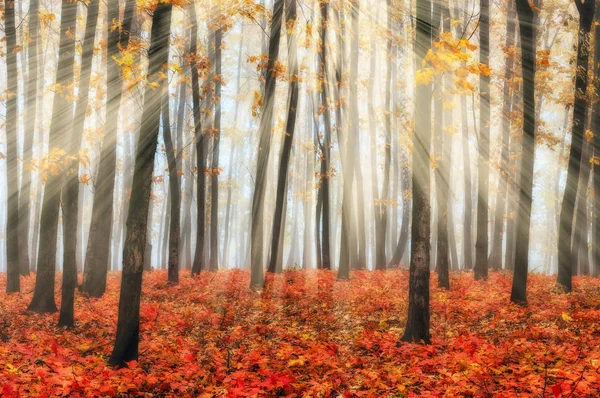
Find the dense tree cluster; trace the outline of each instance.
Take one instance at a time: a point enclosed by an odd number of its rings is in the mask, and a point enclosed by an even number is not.
[[[207,272],[234,268],[249,269],[248,294],[262,295],[272,290],[273,276],[287,269],[319,269],[319,276],[333,271],[340,285],[365,272],[408,267],[406,322],[397,339],[411,343],[432,342],[430,283],[434,279],[445,292],[454,290],[452,274],[465,271],[485,284],[493,270],[512,272],[510,301],[526,307],[529,273],[556,274],[560,291],[572,292],[574,275],[600,275],[600,171],[600,12],[596,0],[509,0],[497,4],[486,0],[385,0],[107,0],[70,1],[5,0],[2,6],[2,132],[2,183],[7,189],[0,216],[6,225],[0,267],[6,274],[6,292],[19,294],[22,278],[35,271],[33,294],[27,310],[39,313],[56,313],[55,279],[62,271],[59,325],[76,327],[75,297],[102,298],[108,290],[109,271],[122,271],[116,337],[109,363],[119,367],[138,359],[143,278],[152,269],[165,269],[169,289],[180,283],[180,272],[199,280]]]

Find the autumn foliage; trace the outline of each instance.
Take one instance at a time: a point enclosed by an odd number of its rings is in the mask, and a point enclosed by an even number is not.
[[[587,277],[576,278],[574,293],[566,295],[553,290],[554,277],[531,275],[529,309],[508,304],[511,281],[509,274],[492,274],[488,282],[472,282],[472,274],[452,274],[452,291],[432,290],[432,346],[398,343],[406,318],[407,272],[399,271],[354,273],[351,281],[336,283],[334,274],[324,271],[291,271],[267,280],[268,286],[260,295],[248,289],[249,275],[246,271],[224,271],[183,278],[178,286],[168,286],[165,271],[146,274],[142,298],[140,359],[119,370],[106,365],[116,327],[119,274],[110,274],[108,292],[101,300],[78,297],[75,329],[57,328],[55,316],[26,313],[34,281],[32,277],[24,278],[24,295],[4,295],[0,301],[0,383],[1,396],[229,396],[368,396],[372,397],[433,396],[524,396],[571,397],[594,396],[600,389],[600,280]]]

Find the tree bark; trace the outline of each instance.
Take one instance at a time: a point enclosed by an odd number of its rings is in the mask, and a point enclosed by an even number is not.
[[[196,243],[193,266],[192,267],[192,275],[196,275],[205,269],[205,263],[203,258],[205,238],[205,224],[206,178],[205,170],[206,164],[205,137],[202,131],[202,117],[201,112],[200,89],[198,74],[198,66],[196,62],[191,62],[192,92],[192,99],[194,126],[194,135],[196,144],[197,202],[197,220]],[[198,54],[198,46],[197,42],[198,30],[195,3],[191,2],[188,6],[188,12],[191,22],[191,38],[190,47],[193,55]]]
[[[40,226],[40,246],[38,254],[38,267],[33,298],[27,310],[42,313],[52,313],[57,311],[54,296],[54,289],[57,243],[58,224],[59,218],[62,177],[49,172],[45,187]],[[66,35],[69,30],[73,35],[76,27],[77,4],[64,0],[61,7],[61,18],[59,56],[56,74],[56,83],[60,86],[66,86],[73,78],[73,69],[75,46],[74,41]],[[73,128],[72,105],[65,96],[58,92],[54,96],[51,125],[50,130],[50,148],[66,148],[69,141],[65,132]]]
[[[430,265],[431,250],[430,239],[430,219],[431,215],[430,206],[430,184],[431,106],[431,83],[416,86],[416,99],[415,132],[413,136],[414,147],[413,152],[413,214],[409,287],[409,304],[407,322],[402,341],[418,343],[418,342],[429,343],[431,339],[429,329],[430,314],[429,297]],[[431,0],[417,0],[416,47],[416,57],[417,65],[421,64],[431,46],[433,36],[431,14]]]
[[[258,152],[257,169],[252,205],[251,248],[251,277],[250,288],[263,288],[264,282],[263,247],[264,237],[264,204],[268,166],[272,139],[272,128],[276,82],[274,67],[278,59],[284,0],[275,0],[271,25],[271,30],[265,83],[264,105],[262,111],[259,130],[260,132]]]
[[[489,243],[488,238],[489,174],[490,116],[490,75],[480,74],[480,132],[478,140],[478,189],[476,253],[474,275],[476,280],[481,279],[487,279],[488,275],[488,249]],[[480,64],[489,65],[489,19],[490,13],[489,4],[489,0],[480,0]]]
[[[72,327],[74,323],[74,297],[77,284],[77,226],[79,205],[79,162],[76,160],[72,167],[73,171],[65,179],[65,184],[63,195],[64,248],[63,265],[62,295],[59,319],[58,325]],[[88,104],[88,96],[92,66],[94,44],[99,12],[99,0],[92,0],[88,6],[84,41],[82,47],[82,60],[79,87],[79,97],[76,105],[74,122],[72,127],[68,153],[76,159],[80,150],[86,111]]]
[[[503,88],[502,129],[502,141],[501,160],[499,174],[499,186],[496,198],[495,220],[494,222],[492,248],[489,259],[489,263],[492,269],[497,270],[502,269],[502,253],[504,229],[506,210],[506,204],[508,192],[508,179],[509,155],[511,119],[512,109],[512,101],[511,79],[513,75],[514,57],[510,52],[505,59],[505,68]],[[514,46],[516,30],[516,14],[513,1],[511,0],[508,6],[507,15],[506,48],[510,48]]]
[[[17,127],[18,117],[18,81],[16,44],[15,3],[5,0],[5,13],[6,63],[7,90],[8,94],[6,102],[6,134],[7,148],[6,159],[7,209],[6,243],[7,263],[7,293],[20,292],[20,276],[19,217],[18,163],[18,131]]]
[[[518,182],[519,200],[516,223],[515,265],[511,297],[512,302],[523,305],[527,305],[527,297],[526,292],[527,284],[531,214],[533,190],[534,159],[536,122],[535,115],[535,85],[536,51],[536,18],[535,13],[527,0],[516,0],[516,4],[520,27],[521,41],[523,88],[523,137],[521,163]]]
[[[149,64],[148,79],[159,83],[160,87],[155,90],[148,85],[145,90],[142,122],[137,150],[129,212],[127,223],[127,235],[123,258],[123,270],[119,306],[116,341],[109,361],[110,365],[123,366],[126,362],[138,359],[139,331],[139,316],[144,257],[144,253],[147,241],[146,236],[149,206],[155,155],[158,139],[160,119],[161,98],[166,81],[159,79],[159,74],[168,60],[172,4],[159,2],[152,18],[151,44],[148,52]]]
[[[106,289],[106,277],[108,268],[113,217],[113,198],[116,169],[116,152],[117,134],[122,88],[122,80],[118,63],[113,59],[119,56],[119,47],[123,48],[128,45],[131,26],[135,4],[134,0],[127,0],[122,29],[109,30],[107,48],[108,53],[107,64],[107,115],[98,175],[95,181],[95,191],[84,271],[84,277],[82,289],[91,297],[101,297]],[[119,0],[108,0],[108,13],[109,25],[114,21],[119,21]]]
[[[573,231],[573,220],[581,166],[584,131],[587,117],[587,104],[585,96],[588,83],[589,35],[594,16],[595,0],[590,0],[582,3],[578,0],[574,0],[580,15],[578,38],[576,80],[572,134],[572,139],[566,185],[561,210],[558,244],[558,275],[557,282],[569,293],[572,289],[572,262],[571,239]]]
[[[272,241],[268,272],[274,273],[275,272],[280,273],[282,270],[282,265],[279,260],[279,253],[283,245],[282,240],[285,227],[284,206],[287,201],[288,175],[292,147],[296,124],[297,110],[299,97],[298,74],[297,51],[297,39],[295,31],[297,12],[296,0],[286,0],[286,26],[292,26],[287,35],[288,40],[289,86],[288,109],[284,141],[282,146],[277,184],[276,205],[273,223]]]
[[[30,211],[31,205],[31,193],[32,171],[29,164],[32,160],[32,149],[35,132],[37,111],[37,98],[38,94],[37,90],[38,78],[38,45],[39,23],[39,0],[31,0],[29,7],[29,16],[28,75],[26,86],[27,93],[26,100],[26,111],[25,130],[23,148],[23,158],[24,164],[22,181],[21,186],[19,210],[19,255],[20,265],[19,267],[21,275],[29,275],[31,264],[35,261],[30,261],[29,252]]]

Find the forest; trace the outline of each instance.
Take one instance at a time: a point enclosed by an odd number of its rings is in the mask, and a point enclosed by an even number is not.
[[[0,396],[5,397],[590,397],[600,396],[600,242],[600,156],[600,0],[104,0],[2,0],[0,12]]]

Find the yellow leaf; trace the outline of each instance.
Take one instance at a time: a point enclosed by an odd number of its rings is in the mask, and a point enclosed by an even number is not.
[[[425,69],[418,70],[416,73],[415,78],[417,85],[430,85],[433,79],[433,70],[430,68],[423,68]]]
[[[573,321],[573,318],[569,316],[566,312],[563,312],[561,315],[562,319],[567,322]]]

